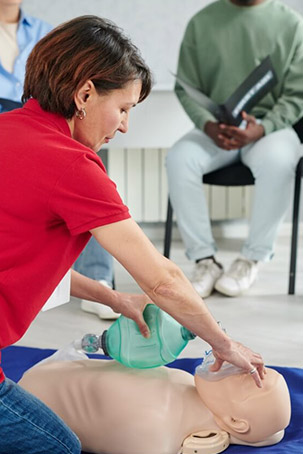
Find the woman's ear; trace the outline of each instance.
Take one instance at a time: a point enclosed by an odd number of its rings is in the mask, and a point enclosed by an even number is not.
[[[85,107],[87,101],[92,94],[95,90],[95,86],[91,80],[87,80],[76,92],[74,96],[74,101],[76,105],[78,110]]]
[[[244,434],[248,432],[250,428],[250,425],[248,421],[243,419],[238,419],[228,415],[218,418],[216,416],[215,419],[218,425],[228,432],[242,434]]]

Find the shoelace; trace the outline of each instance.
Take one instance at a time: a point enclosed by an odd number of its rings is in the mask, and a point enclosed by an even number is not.
[[[246,260],[240,259],[236,259],[232,264],[230,269],[227,274],[232,277],[236,278],[240,278],[245,277],[249,275],[253,266],[253,263]]]

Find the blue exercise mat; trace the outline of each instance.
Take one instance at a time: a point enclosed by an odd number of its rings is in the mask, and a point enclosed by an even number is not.
[[[267,447],[259,448],[231,445],[225,452],[229,454],[303,454],[303,369],[295,368],[274,367],[277,371],[283,375],[288,385],[290,392],[292,407],[292,415],[290,425],[286,430],[284,438],[279,444]],[[16,382],[21,378],[24,372],[38,362],[54,353],[56,350],[12,346],[2,350],[2,367],[6,376]],[[195,369],[201,362],[201,358],[194,359],[191,358],[187,359],[177,359],[167,367],[172,367],[185,370],[192,374],[194,373]],[[109,359],[103,355],[94,355],[87,356],[97,359]]]

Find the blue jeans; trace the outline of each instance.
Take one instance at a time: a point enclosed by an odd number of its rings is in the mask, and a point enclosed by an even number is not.
[[[242,253],[247,259],[259,261],[268,261],[272,257],[278,229],[288,208],[291,198],[296,166],[300,157],[299,140],[293,128],[276,131],[239,150],[226,151],[221,149],[202,131],[195,129],[184,136],[172,147],[167,156],[167,172],[170,198],[177,220],[179,230],[186,248],[186,255],[192,261],[214,255],[216,251],[216,245],[212,234],[207,205],[202,182],[202,175],[240,161],[249,167],[255,178],[254,195],[250,224],[249,235],[242,249]]]
[[[0,384],[0,454],[81,454],[81,447],[79,439],[56,414],[38,399],[26,391],[9,379],[7,379]]]
[[[101,247],[94,237],[92,237],[74,264],[73,268],[80,273],[92,279],[97,280],[104,280],[111,285],[113,280],[113,257],[105,250]]]

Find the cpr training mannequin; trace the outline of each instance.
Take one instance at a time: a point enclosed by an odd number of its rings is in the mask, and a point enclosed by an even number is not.
[[[197,374],[193,376],[185,371],[163,367],[143,370],[127,368],[114,361],[86,359],[73,361],[50,362],[31,369],[25,374],[18,384],[39,398],[57,413],[80,438],[83,451],[107,454],[178,454],[183,442],[192,433],[206,429],[227,431],[230,435],[230,443],[258,446],[277,443],[281,440],[290,419],[290,401],[287,386],[282,375],[272,369],[268,369],[261,389],[257,388],[250,374],[232,375],[218,381],[208,381]]]

